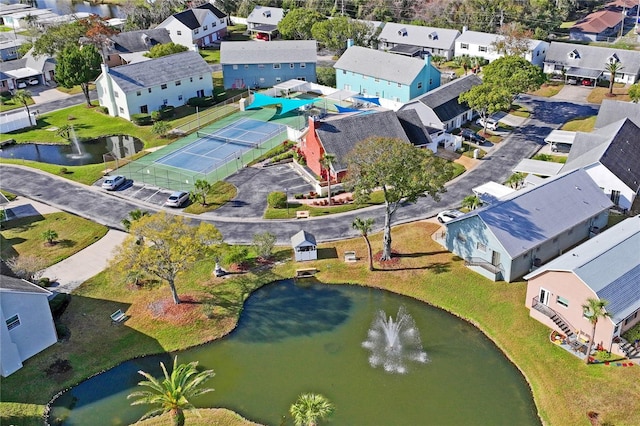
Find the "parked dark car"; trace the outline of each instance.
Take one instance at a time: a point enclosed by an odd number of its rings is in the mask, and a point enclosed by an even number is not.
[[[462,128],[460,134],[464,140],[466,140],[480,144],[486,143],[486,139],[480,135],[467,128]]]

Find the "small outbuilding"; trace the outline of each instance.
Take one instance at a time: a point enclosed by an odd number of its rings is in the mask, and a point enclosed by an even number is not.
[[[317,260],[317,250],[316,241],[315,237],[311,234],[303,230],[291,237],[291,244],[294,251],[296,261]]]

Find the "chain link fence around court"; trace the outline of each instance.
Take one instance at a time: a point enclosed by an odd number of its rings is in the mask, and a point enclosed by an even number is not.
[[[182,134],[188,134],[222,118],[230,115],[240,110],[239,103],[240,99],[246,98],[250,95],[247,91],[226,100],[225,101],[207,109],[202,109],[196,106],[196,118],[177,127],[176,130]]]
[[[286,129],[279,128],[278,130],[265,135],[263,139],[255,144],[223,138],[203,132],[196,132],[171,144],[170,148],[175,148],[169,153],[164,149],[149,154],[120,168],[117,173],[124,175],[129,179],[158,187],[188,191],[192,190],[196,181],[202,179],[211,182],[220,181],[241,169],[281,143],[286,137]],[[239,149],[223,158],[212,161],[212,166],[205,171],[199,172],[191,171],[157,162],[167,156],[203,138],[209,138],[220,141],[230,146],[237,145]]]

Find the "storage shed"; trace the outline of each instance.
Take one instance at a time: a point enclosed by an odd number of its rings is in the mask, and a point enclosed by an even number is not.
[[[303,230],[291,237],[291,244],[294,251],[296,261],[317,260],[317,252],[316,241],[315,237],[311,234]]]

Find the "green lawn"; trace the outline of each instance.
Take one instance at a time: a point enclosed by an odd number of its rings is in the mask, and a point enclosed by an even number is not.
[[[8,98],[2,97],[2,101],[0,104],[0,112],[4,112],[20,108],[24,108],[24,106],[20,103],[16,102],[12,97]],[[29,100],[28,102],[28,106],[34,105],[34,101],[33,100]],[[4,140],[4,135],[3,138]]]
[[[107,227],[70,214],[61,212],[51,214],[14,219],[3,223],[0,232],[0,258],[5,259],[27,254],[36,256],[44,261],[48,267],[66,258],[97,241],[107,233]],[[59,235],[53,247],[45,245],[41,235],[44,231],[52,229]]]
[[[328,284],[361,284],[397,292],[451,311],[482,329],[523,372],[530,384],[539,413],[545,424],[560,425],[588,424],[586,412],[592,410],[600,413],[601,424],[630,425],[640,424],[640,367],[619,368],[596,365],[587,366],[580,360],[549,342],[549,329],[531,318],[524,306],[526,284],[522,282],[509,283],[488,281],[465,267],[463,261],[444,250],[429,237],[440,227],[433,223],[419,222],[393,228],[394,250],[404,255],[395,266],[374,265],[386,271],[368,272],[366,265],[366,247],[362,238],[353,239],[319,245],[337,251],[355,250],[363,259],[355,263],[345,263],[339,257],[307,262],[305,266],[319,268],[318,280]],[[41,424],[39,416],[50,396],[92,374],[135,356],[180,349],[223,336],[234,327],[243,302],[252,291],[269,281],[293,276],[299,264],[287,260],[270,269],[235,275],[227,279],[211,277],[212,262],[203,262],[178,278],[177,287],[180,295],[191,295],[202,304],[190,304],[184,316],[176,317],[167,314],[157,320],[149,310],[150,303],[170,298],[167,285],[150,283],[138,289],[116,270],[105,271],[82,285],[75,293],[61,321],[70,328],[71,338],[27,360],[23,368],[7,378],[0,379],[2,390],[2,423]],[[43,371],[57,358],[69,360],[73,369],[65,375],[47,376]],[[109,314],[119,308],[131,316],[122,327],[109,327]],[[382,234],[376,233],[371,238],[374,253],[382,248]],[[283,249],[276,254],[279,260],[291,259],[291,250]]]
[[[203,206],[200,202],[192,202],[189,206],[184,209],[184,213],[199,214],[215,210],[234,198],[237,194],[237,188],[228,182],[220,181],[214,183],[206,198],[207,205]]]
[[[593,130],[597,116],[590,116],[588,117],[579,117],[569,121],[562,125],[560,129],[567,131],[573,131],[590,132]]]
[[[220,50],[218,49],[206,49],[208,50],[201,49],[199,52],[200,54],[206,62],[212,64],[219,63],[220,61]]]

